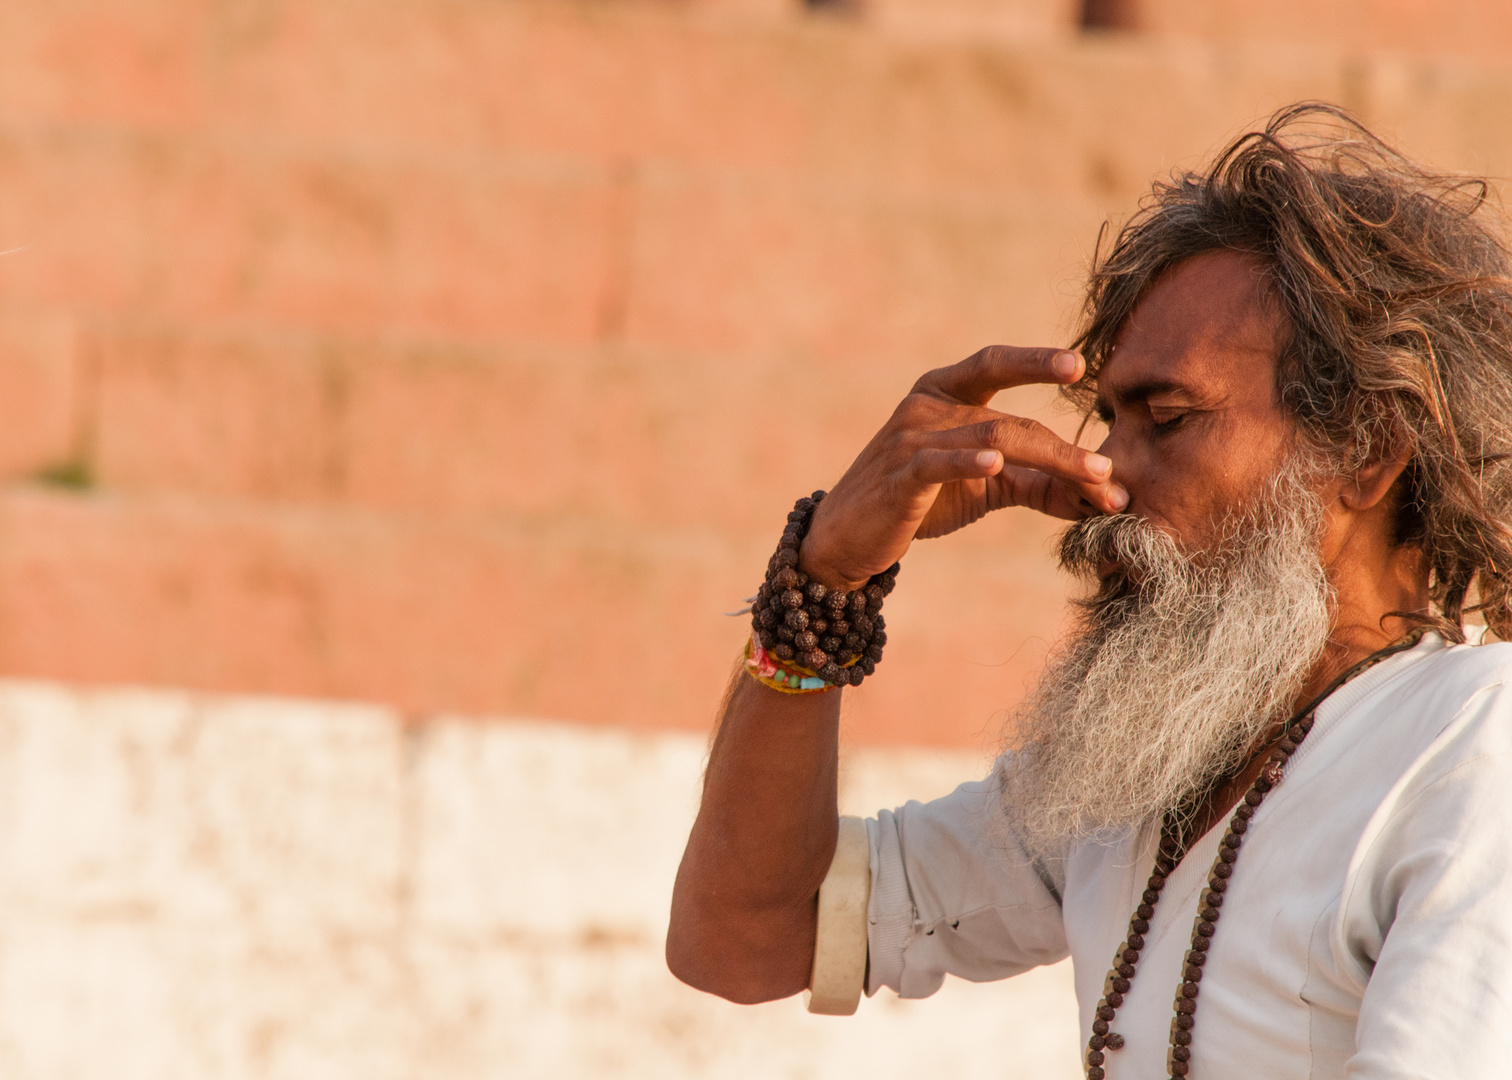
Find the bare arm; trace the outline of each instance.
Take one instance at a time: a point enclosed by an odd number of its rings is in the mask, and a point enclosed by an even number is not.
[[[713,744],[701,806],[677,876],[666,955],[671,972],[688,984],[744,1004],[790,996],[807,987],[815,942],[817,892],[833,858],[837,829],[837,735],[841,690],[795,695],[774,691],[737,672]],[[1059,438],[1041,425],[985,408],[998,389],[1033,382],[1070,382],[1081,376],[1082,362],[1058,365],[1064,350],[992,347],[959,364],[926,374],[819,507],[800,551],[800,569],[832,587],[854,589],[901,557],[914,538],[944,535],[1004,506],[1027,506],[1065,519],[1120,510],[1128,498],[1110,479],[1110,463]]]
[[[837,829],[836,790],[839,692],[785,696],[738,672],[711,753],[702,804],[673,889],[673,922],[667,945],[668,966],[682,981],[737,1002],[749,1003],[791,996],[807,987],[814,945],[817,892],[832,860]]]

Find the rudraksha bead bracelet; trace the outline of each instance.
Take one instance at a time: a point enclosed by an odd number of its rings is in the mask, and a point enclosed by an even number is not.
[[[752,602],[752,644],[748,652],[748,666],[761,681],[792,693],[859,684],[876,669],[886,642],[885,623],[881,611],[884,599],[894,588],[900,564],[895,563],[856,590],[830,589],[798,569],[798,552],[825,491],[818,491],[796,502],[767,571],[766,578]]]

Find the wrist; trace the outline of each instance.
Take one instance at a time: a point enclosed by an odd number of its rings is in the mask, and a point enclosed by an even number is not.
[[[816,508],[815,520],[804,537],[798,551],[797,569],[811,580],[820,582],[828,589],[850,592],[864,587],[870,579],[869,573],[858,578],[849,577],[840,567],[841,560],[834,557],[828,548],[827,539],[830,534],[823,527]]]
[[[831,564],[818,557],[812,557],[801,547],[798,554],[797,569],[808,577],[812,581],[816,581],[833,591],[851,592],[864,587],[869,578],[849,579]]]
[[[822,491],[795,503],[778,548],[769,563],[767,577],[752,602],[752,643],[746,669],[758,680],[791,693],[808,693],[834,686],[857,685],[873,671],[887,640],[880,611],[883,599],[893,588],[899,568],[896,563],[855,589],[831,588],[799,568],[800,550],[808,535],[815,509],[825,496]],[[774,679],[780,665],[784,677],[780,686]],[[792,674],[799,675],[797,687],[793,686]]]

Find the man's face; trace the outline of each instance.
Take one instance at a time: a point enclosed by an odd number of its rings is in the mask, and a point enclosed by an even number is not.
[[[1256,261],[1226,252],[1187,260],[1162,278],[1140,303],[1099,377],[1098,404],[1112,430],[1103,448],[1131,499],[1126,513],[1090,516],[1068,526],[1061,543],[1062,567],[1077,575],[1098,574],[1099,588],[1078,604],[1079,623],[1014,716],[1020,752],[1004,759],[1004,816],[1025,849],[1044,857],[1063,850],[1067,842],[1171,813],[1236,769],[1300,691],[1329,641],[1335,598],[1321,555],[1333,495],[1324,464],[1296,445],[1293,425],[1275,401],[1276,358],[1283,323],[1266,301]]]
[[[1128,511],[1170,534],[1184,551],[1201,552],[1212,546],[1217,525],[1248,506],[1289,456],[1295,428],[1275,397],[1277,360],[1284,329],[1283,316],[1264,291],[1262,263],[1251,256],[1222,250],[1197,256],[1176,265],[1153,285],[1134,311],[1098,378],[1097,413],[1111,430],[1099,450],[1113,460],[1113,477],[1130,492]]]

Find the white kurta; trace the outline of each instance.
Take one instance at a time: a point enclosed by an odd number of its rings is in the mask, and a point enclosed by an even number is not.
[[[1445,1078],[1512,1076],[1512,644],[1449,647],[1430,634],[1417,647],[1379,663],[1336,692],[1318,711],[1316,725],[1252,820],[1231,882],[1200,987],[1191,1065],[1193,1080],[1240,1078]],[[1084,1039],[1111,963],[1154,861],[1155,828],[1145,827],[1109,844],[1081,844],[1053,871],[1006,850],[992,815],[994,791],[983,781],[928,804],[913,802],[868,822],[872,848],[868,994],[885,985],[910,998],[931,995],[949,973],[977,982],[1002,978],[1072,956]],[[1130,991],[1113,1025],[1128,1045],[1107,1055],[1108,1080],[1164,1078],[1172,1005],[1202,890],[1227,819],[1200,840],[1163,889]]]

